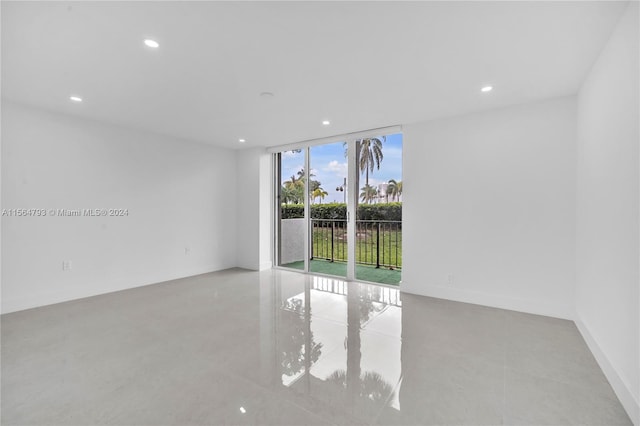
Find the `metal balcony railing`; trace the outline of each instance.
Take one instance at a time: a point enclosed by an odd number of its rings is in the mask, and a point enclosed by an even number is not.
[[[356,220],[356,264],[372,265],[378,268],[383,267],[391,269],[402,269],[402,226],[400,221],[369,220]],[[337,261],[347,261],[347,223],[345,219],[311,219],[312,231],[311,259],[324,259],[332,262]]]

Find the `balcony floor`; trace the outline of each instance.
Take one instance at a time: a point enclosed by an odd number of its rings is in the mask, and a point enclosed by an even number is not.
[[[356,264],[356,279],[376,283],[394,285],[399,285],[401,278],[401,270],[391,270],[387,268],[375,268],[374,266],[362,265]],[[315,259],[311,260],[310,269],[313,272],[341,277],[346,277],[347,264],[343,262],[332,262],[324,260],[319,260]],[[299,261],[281,265],[288,268],[304,270],[304,261]]]

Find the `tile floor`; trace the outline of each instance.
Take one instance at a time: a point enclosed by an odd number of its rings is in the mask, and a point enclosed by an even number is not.
[[[258,273],[235,269],[19,312],[2,316],[1,424],[80,425],[114,424],[129,425],[249,424],[296,425],[353,424],[454,425],[629,425],[630,421],[572,322],[400,293],[397,289],[360,284],[275,270]]]

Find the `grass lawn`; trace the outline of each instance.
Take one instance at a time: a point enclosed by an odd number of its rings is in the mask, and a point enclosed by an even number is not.
[[[380,249],[380,265],[391,265],[402,268],[402,231],[395,232],[383,230],[379,235]],[[378,252],[376,233],[376,229],[359,229],[357,234],[356,243],[356,262],[361,263],[376,264],[376,259]],[[331,229],[323,228],[318,227],[314,229],[313,235],[312,248],[314,258],[330,259],[332,256]],[[346,228],[336,228],[333,233],[333,260],[346,262],[347,242]]]
[[[356,264],[356,279],[366,281],[385,284],[398,285],[401,279],[401,271],[397,270],[392,270],[385,268],[376,268],[373,266],[362,265]],[[343,262],[332,262],[324,260],[319,260],[315,259],[310,261],[310,271],[314,272],[342,277],[346,277],[346,271],[347,265]],[[298,261],[287,264],[281,266],[300,270],[304,270],[304,261]]]

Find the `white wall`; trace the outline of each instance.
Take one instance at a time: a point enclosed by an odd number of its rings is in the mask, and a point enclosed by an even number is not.
[[[262,270],[272,267],[272,221],[273,197],[271,187],[272,173],[271,156],[263,148],[252,148],[237,152],[236,163],[236,191],[238,195],[236,207],[237,226],[236,230],[237,248],[237,266],[253,270]]]
[[[2,107],[2,208],[80,209],[85,208],[126,208],[130,212],[128,217],[2,217],[2,312],[8,312],[232,267],[236,264],[235,228],[235,190],[227,186],[235,174],[235,155],[232,151],[107,125],[3,102]],[[63,260],[72,261],[72,271],[62,271]]]
[[[404,236],[402,289],[407,292],[565,318],[573,317],[573,291],[575,283],[575,149],[576,143],[575,98],[571,97],[524,105],[454,118],[404,126],[403,180],[404,184],[403,226],[407,231]]]
[[[638,2],[632,2],[580,90],[578,100],[577,226],[577,278],[576,297],[577,323],[613,387],[636,425],[640,424],[639,404],[640,392],[640,320],[639,285],[640,281],[639,244],[639,116],[639,61]]]
[[[259,233],[258,235],[259,241],[258,245],[259,249],[259,270],[264,270],[272,267],[273,239],[273,226],[274,222],[273,205],[274,194],[273,189],[273,166],[272,155],[263,150],[259,150],[259,182],[260,192],[258,213],[259,215]]]

